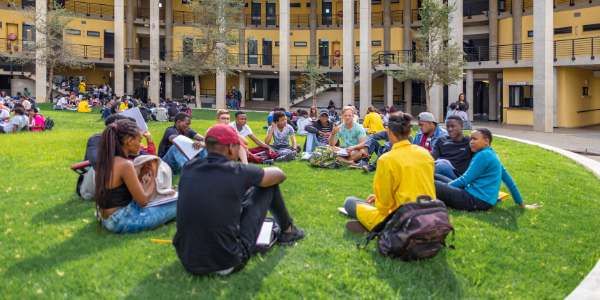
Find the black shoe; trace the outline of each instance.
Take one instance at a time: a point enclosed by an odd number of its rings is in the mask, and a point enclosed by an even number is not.
[[[289,153],[284,156],[277,157],[275,160],[275,162],[288,162],[294,159],[294,155],[293,151],[292,153]]]
[[[372,164],[368,164],[362,167],[362,170],[366,173],[368,173],[376,170],[376,165],[371,163]]]
[[[366,166],[367,166],[367,163],[363,160],[362,159],[359,163],[355,164],[349,166],[349,169],[361,169]]]
[[[263,161],[262,164],[269,165],[274,165],[274,161],[271,159],[267,159]]]
[[[293,225],[292,224],[292,229],[290,233],[286,233],[282,232],[277,239],[277,241],[279,245],[286,246],[292,245],[295,241],[303,239],[305,237],[305,233],[304,230],[300,229]]]

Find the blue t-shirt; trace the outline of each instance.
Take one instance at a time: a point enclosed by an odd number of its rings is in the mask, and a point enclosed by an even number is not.
[[[276,146],[290,146],[290,136],[294,136],[294,131],[292,127],[290,125],[286,124],[286,125],[281,132],[278,127],[276,125],[269,127],[269,129],[267,135],[274,126],[275,130],[272,137],[273,137],[273,145]]]
[[[343,122],[341,131],[336,134],[335,137],[337,139],[341,139],[343,146],[346,147],[354,146],[359,144],[359,139],[366,137],[365,129],[358,124],[353,122],[353,127],[349,130],[347,129],[345,124]]]

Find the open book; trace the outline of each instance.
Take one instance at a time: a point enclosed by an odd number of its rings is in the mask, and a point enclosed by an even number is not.
[[[193,145],[194,141],[187,137],[182,135],[178,135],[173,141],[173,144],[190,160],[192,159],[202,151],[202,148],[198,150],[194,149]]]
[[[149,203],[145,206],[148,207],[152,207],[161,205],[176,201],[178,200],[178,193],[174,193],[176,194],[172,197],[164,199],[153,201],[147,202]]]
[[[349,154],[346,149],[347,148],[341,148],[341,150],[336,153],[338,154],[336,155],[345,157],[349,156]]]
[[[148,128],[146,123],[138,107],[134,107],[134,108],[129,109],[122,112],[120,114],[124,116],[134,118],[139,128],[144,132],[148,131]]]

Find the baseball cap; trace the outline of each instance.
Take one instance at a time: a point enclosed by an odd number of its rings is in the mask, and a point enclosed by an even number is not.
[[[325,114],[327,114],[328,116],[329,112],[327,109],[321,109],[320,111],[320,115]]]
[[[208,130],[206,134],[206,138],[211,137],[215,137],[220,145],[224,145],[233,144],[237,144],[235,143],[241,144],[237,134],[232,127],[225,125],[219,124],[212,127]]]
[[[289,111],[286,111],[286,116],[290,116],[291,115]]]
[[[427,112],[423,112],[419,114],[417,119],[421,121],[429,122],[433,122],[437,124],[439,123],[437,122],[436,122],[434,117],[431,113]]]

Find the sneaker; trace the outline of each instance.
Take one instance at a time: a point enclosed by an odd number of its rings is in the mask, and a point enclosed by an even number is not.
[[[303,152],[301,156],[301,159],[304,160],[309,160],[311,158],[312,154],[313,153],[307,152]]]
[[[303,239],[305,237],[305,233],[304,230],[300,229],[293,225],[292,224],[292,229],[290,233],[286,233],[282,232],[281,233],[277,239],[277,241],[279,245],[286,246],[292,245],[295,241]]]
[[[361,160],[359,163],[355,164],[349,166],[349,169],[360,169],[368,165],[367,164],[364,160]]]
[[[274,161],[271,159],[266,159],[268,160],[264,160],[262,163],[262,164],[269,165],[274,165]]]
[[[275,162],[288,162],[294,159],[294,153],[292,152],[290,153],[289,153],[284,156],[280,156],[275,159]]]
[[[356,233],[367,234],[371,232],[362,224],[358,221],[357,220],[354,220],[346,222],[346,229],[351,232]]]
[[[376,165],[371,163],[369,164],[368,164],[362,167],[362,170],[366,173],[372,172],[372,171],[376,170]]]

